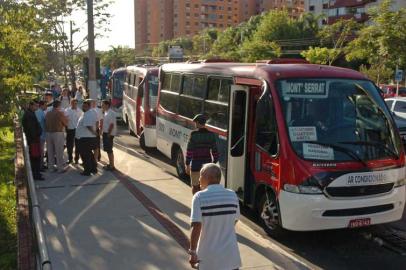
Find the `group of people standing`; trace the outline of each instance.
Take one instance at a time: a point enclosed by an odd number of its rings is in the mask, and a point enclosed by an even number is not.
[[[53,172],[64,173],[67,169],[66,165],[74,163],[78,164],[80,159],[82,160],[83,170],[82,175],[88,176],[97,173],[97,163],[100,159],[100,138],[102,135],[103,141],[103,149],[107,152],[110,163],[102,168],[108,170],[114,170],[113,139],[117,131],[116,116],[111,107],[110,101],[106,100],[102,101],[102,108],[97,107],[97,101],[88,99],[84,100],[83,90],[80,86],[74,97],[68,88],[61,89],[60,96],[55,97],[54,92],[50,91],[45,92],[43,99],[30,101],[26,109],[22,118],[22,125],[27,139],[33,176],[35,180],[45,180],[41,173],[48,169]],[[68,161],[65,163],[64,154],[65,147],[67,150]]]

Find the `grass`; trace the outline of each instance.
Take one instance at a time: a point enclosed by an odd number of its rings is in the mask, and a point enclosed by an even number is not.
[[[14,163],[13,159],[15,155],[14,138],[11,123],[6,123],[0,120],[0,269],[4,270],[13,269],[17,269],[17,238],[16,215],[16,194],[14,182]]]

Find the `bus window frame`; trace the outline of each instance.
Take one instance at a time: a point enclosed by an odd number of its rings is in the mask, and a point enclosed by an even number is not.
[[[255,121],[254,142],[256,147],[268,155],[273,159],[277,159],[279,157],[280,153],[281,137],[279,133],[280,133],[280,127],[279,127],[277,114],[275,101],[277,101],[278,100],[274,98],[274,96],[272,92],[272,86],[265,80],[263,80],[263,82],[262,86],[264,89],[257,102],[255,110]],[[264,95],[268,95],[267,99],[268,98],[270,103],[272,107],[274,120],[276,125],[275,124],[276,129],[275,134],[276,132],[276,153],[272,154],[269,150],[267,150],[263,147],[257,143],[257,113],[258,103]]]
[[[226,129],[216,126],[208,124],[205,124],[215,129],[218,129],[222,131],[227,132],[229,128],[229,119],[228,121],[230,111],[231,91],[231,87],[230,88],[227,102],[224,102],[216,100],[208,99],[209,89],[209,83],[211,79],[219,79],[220,81],[219,90],[220,92],[221,85],[223,80],[228,80],[232,82],[232,84],[231,85],[235,84],[235,81],[233,76],[225,76],[213,75],[209,75],[207,76],[206,85],[206,94],[203,103],[203,112],[206,116],[206,102],[210,104],[223,105],[227,106],[226,119],[227,123],[227,127]]]
[[[208,80],[208,76],[206,74],[196,73],[181,73],[182,77],[181,78],[181,87],[179,90],[177,104],[177,112],[176,114],[180,117],[190,120],[192,120],[194,116],[193,117],[189,117],[180,113],[180,99],[183,98],[188,98],[197,101],[201,101],[200,110],[199,114],[204,112],[204,104],[205,98],[207,95]],[[195,84],[195,77],[203,77],[205,81],[204,93],[203,98],[201,97],[193,96],[188,94],[184,94],[184,85],[185,77],[189,75],[193,78],[192,89],[193,91]],[[171,77],[171,83],[172,81],[172,75]]]

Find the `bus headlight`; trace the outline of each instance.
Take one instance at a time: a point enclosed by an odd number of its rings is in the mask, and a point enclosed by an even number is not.
[[[294,185],[291,184],[285,184],[284,186],[284,190],[288,192],[306,194],[322,194],[322,190],[319,187],[315,186]]]
[[[394,187],[398,187],[406,185],[406,178],[402,178],[404,179],[400,179],[396,181]]]

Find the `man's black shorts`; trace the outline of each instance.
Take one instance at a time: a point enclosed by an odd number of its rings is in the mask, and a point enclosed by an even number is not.
[[[113,151],[113,142],[114,136],[109,136],[108,133],[103,133],[103,150],[108,153],[112,153]]]

